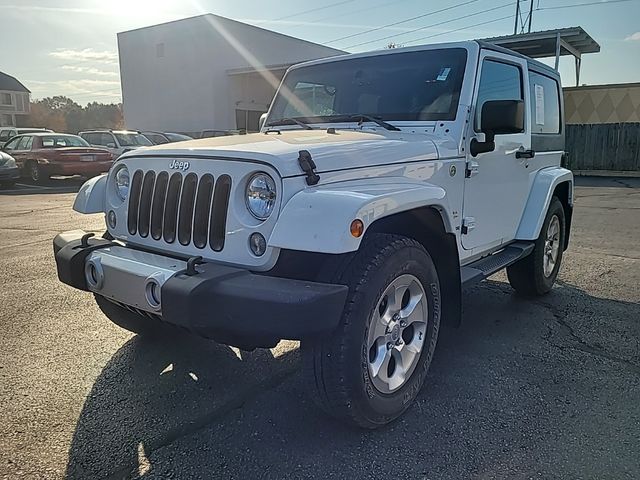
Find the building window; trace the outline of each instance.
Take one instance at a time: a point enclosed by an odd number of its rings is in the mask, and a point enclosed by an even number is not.
[[[13,117],[11,114],[1,114],[0,117],[0,126],[4,127],[5,126],[14,126]]]
[[[0,96],[0,104],[3,105],[11,105],[13,104],[12,99],[12,95],[9,93],[1,93]]]
[[[260,111],[242,110],[238,109],[236,111],[236,128],[239,130],[243,130],[247,132],[259,132],[259,120],[261,115],[266,112]]]

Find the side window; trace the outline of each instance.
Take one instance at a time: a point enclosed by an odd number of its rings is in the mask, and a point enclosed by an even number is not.
[[[532,134],[556,134],[560,133],[560,106],[559,87],[557,81],[544,75],[533,72],[529,72],[531,107],[531,116]]]
[[[85,141],[91,145],[95,143],[94,141],[95,139],[92,133],[82,133],[84,134],[80,135]]]
[[[1,130],[0,133],[0,141],[5,142],[9,139],[9,130]]]
[[[522,76],[521,70],[518,66],[491,60],[486,60],[483,62],[476,106],[475,131],[480,131],[480,119],[483,104],[487,101],[494,100],[524,100]]]
[[[24,137],[21,137],[18,143],[17,142],[16,150],[20,150],[20,151],[24,150],[28,150],[27,145],[27,144],[29,141],[30,137],[26,136],[22,136]]]
[[[20,137],[16,138],[14,138],[10,140],[4,145],[4,149],[7,151],[11,151],[16,150],[17,143],[21,141]]]
[[[89,143],[93,145],[98,145],[102,146],[106,145],[106,142],[103,142],[102,139],[103,135],[100,133],[92,133],[90,134],[89,135],[90,139]]]
[[[101,139],[100,144],[105,146],[111,144],[116,145],[117,147],[117,143],[113,135],[109,133],[102,133],[101,135]]]

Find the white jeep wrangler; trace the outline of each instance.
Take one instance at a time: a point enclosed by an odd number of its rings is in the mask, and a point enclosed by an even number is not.
[[[441,326],[460,324],[462,288],[506,267],[511,286],[524,295],[542,295],[553,287],[568,242],[573,203],[573,176],[560,165],[564,147],[563,107],[559,75],[555,70],[511,51],[476,41],[348,55],[293,66],[283,79],[260,133],[168,144],[127,153],[119,158],[108,174],[85,182],[73,205],[79,213],[105,212],[107,231],[102,239],[78,231],[59,234],[53,243],[60,281],[94,294],[100,308],[112,321],[136,333],[152,333],[171,324],[220,342],[248,349],[273,346],[281,339],[300,339],[307,380],[316,400],[329,414],[370,429],[391,422],[407,409],[423,385]]]

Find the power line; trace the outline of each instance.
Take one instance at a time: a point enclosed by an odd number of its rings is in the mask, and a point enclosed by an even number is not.
[[[341,37],[325,42],[329,44],[332,43],[362,35],[405,23],[439,13],[451,10],[455,8],[467,5],[478,1],[480,0],[469,0],[464,2],[460,3],[438,10],[424,14],[415,16],[407,19],[388,24],[370,29],[357,33]]]
[[[358,9],[340,13],[340,18],[351,16],[351,15],[365,11],[369,12],[382,7],[386,7],[395,6],[399,3],[403,2],[408,0],[397,0],[393,3],[391,3],[387,0],[373,5],[368,6],[365,8],[358,8]],[[322,22],[328,20],[335,19],[336,15],[334,13],[330,16],[323,17],[313,20],[313,22]]]
[[[602,1],[596,1],[576,4],[547,7],[540,7],[536,8],[537,11],[548,10],[552,10],[570,8],[585,6],[600,5],[633,1],[635,0],[610,0]]]
[[[493,23],[507,19],[510,19],[514,16],[510,14],[510,15],[495,19],[470,25],[463,27],[446,31],[415,39],[403,43],[412,43],[432,38],[439,36],[457,32],[460,31],[465,30],[476,27]]]
[[[319,7],[296,13],[274,19],[277,21],[291,18],[309,13],[311,13],[329,8],[353,2],[355,0],[345,0],[337,2],[321,7]]]
[[[513,6],[515,2],[510,2],[493,8],[469,14],[459,17],[428,25],[417,28],[409,31],[391,35],[364,42],[358,44],[350,45],[343,48],[352,48],[373,43],[380,41],[398,37],[399,36],[405,35],[417,32],[422,30],[439,26],[475,16],[476,16],[493,11]]]

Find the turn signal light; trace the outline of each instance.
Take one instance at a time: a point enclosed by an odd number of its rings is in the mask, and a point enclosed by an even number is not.
[[[350,232],[353,237],[357,238],[361,237],[364,231],[364,226],[363,222],[359,219],[356,219],[351,222],[350,228]]]

